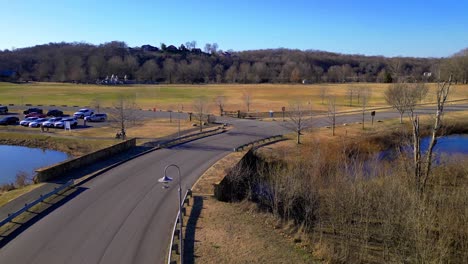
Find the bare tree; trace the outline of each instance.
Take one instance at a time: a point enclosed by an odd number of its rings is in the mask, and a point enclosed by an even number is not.
[[[355,94],[354,87],[350,86],[349,88],[348,86],[347,93],[349,100],[349,106],[352,106],[353,102],[353,97]]]
[[[397,110],[400,114],[400,123],[403,123],[403,115],[406,111],[408,106],[407,89],[407,84],[405,83],[394,83],[389,86],[386,90],[384,94],[385,99],[387,103]]]
[[[220,116],[222,116],[224,111],[225,101],[226,103],[226,97],[221,95],[215,98],[215,102],[218,107],[220,112]]]
[[[137,110],[137,106],[135,102],[135,97],[126,97],[121,95],[114,104],[110,112],[110,116],[111,124],[116,127],[121,131],[116,135],[123,140],[127,139],[126,138],[126,130],[131,127],[137,125],[138,117],[136,110]]]
[[[324,104],[324,100],[328,95],[328,87],[324,86],[321,86],[320,89],[320,94],[322,106]]]
[[[328,112],[327,112],[329,120],[330,120],[332,129],[332,135],[335,136],[336,118],[336,97],[333,95],[328,97]]]
[[[414,172],[416,187],[420,194],[423,193],[431,172],[433,156],[433,150],[437,143],[438,139],[441,135],[440,129],[442,125],[442,120],[445,103],[449,94],[452,81],[452,74],[447,81],[438,83],[436,94],[437,110],[435,114],[434,124],[431,130],[431,136],[428,148],[425,154],[425,164],[423,164],[420,145],[421,137],[419,129],[419,117],[415,115],[413,110],[411,110],[410,118],[412,122],[413,132],[413,150]]]
[[[390,60],[389,64],[390,72],[394,81],[400,82],[401,80],[400,74],[402,66],[401,58],[394,58]]]
[[[191,42],[186,42],[186,43],[185,45],[187,49],[191,50],[195,48],[196,48],[196,41],[189,41]]]
[[[301,137],[303,129],[305,129],[310,121],[310,119],[306,119],[307,115],[307,109],[306,109],[301,101],[297,101],[289,105],[291,110],[288,113],[289,121],[287,125],[288,128],[292,130],[296,133],[296,142],[297,144],[301,144],[300,135]]]
[[[362,127],[363,131],[365,127],[365,114],[366,108],[370,99],[371,94],[371,90],[369,88],[365,87],[360,87],[359,90],[359,97],[362,99],[360,99],[362,107]],[[359,103],[359,98],[358,101]]]
[[[206,98],[202,97],[200,97],[195,100],[193,105],[195,117],[199,122],[200,133],[201,132],[203,131],[203,122],[204,116],[207,112],[207,103]]]
[[[250,92],[251,91],[244,91],[243,96],[243,100],[247,108],[247,112],[250,112],[250,108],[252,100],[252,96]]]
[[[95,110],[96,108],[97,113],[100,113],[100,109],[102,104],[100,99],[98,98],[94,98],[91,102],[91,108],[92,106]]]

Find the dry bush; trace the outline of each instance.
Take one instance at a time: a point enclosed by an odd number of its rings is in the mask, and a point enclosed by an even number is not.
[[[314,142],[308,147],[298,148],[295,158],[284,161],[272,161],[253,154],[249,158],[249,162],[236,169],[238,178],[248,190],[244,197],[257,203],[259,207],[270,211],[285,223],[292,221],[298,228],[302,227],[314,245],[314,250],[322,259],[338,263],[395,262],[416,262],[420,263],[439,262],[467,263],[468,255],[468,160],[459,160],[443,163],[434,169],[433,176],[428,184],[427,191],[422,197],[414,187],[411,164],[405,154],[389,162],[372,160],[372,154],[376,147],[372,144],[352,143],[344,140],[337,143],[324,143]]]
[[[14,185],[15,184],[10,183],[8,184],[4,184],[0,185],[0,193],[2,192],[6,192],[16,189]]]
[[[15,179],[15,183],[14,184],[16,188],[20,188],[30,184],[31,182],[30,178],[28,173],[24,171],[19,171],[16,175]]]

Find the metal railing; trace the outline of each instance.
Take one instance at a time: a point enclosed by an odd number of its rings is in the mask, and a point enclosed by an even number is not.
[[[224,132],[224,127],[218,127],[218,128],[202,132],[194,134],[191,134],[173,139],[163,142],[158,145],[158,147],[165,147],[169,146],[174,143],[177,143],[178,141],[183,142],[188,139],[191,138],[197,138],[201,136],[204,136],[211,133],[220,132]]]
[[[13,213],[9,214],[7,218],[6,218],[0,222],[0,227],[1,227],[8,223],[18,216],[25,212],[34,206],[42,202],[46,199],[71,186],[74,184],[74,180],[69,180],[68,182],[58,187],[57,187],[52,191],[44,195],[40,195],[40,197],[32,202],[30,203],[25,204],[25,206],[21,209]]]
[[[277,135],[265,138],[264,138],[250,142],[251,143],[244,144],[240,146],[233,149],[234,152],[237,152],[245,149],[245,148],[261,144],[268,143],[275,141],[277,141],[283,139],[283,136],[281,135]]]
[[[168,259],[167,263],[170,264],[172,263],[172,254],[175,249],[177,254],[177,249],[179,254],[183,254],[183,248],[181,248],[181,244],[180,246],[179,244],[177,248],[174,244],[174,238],[176,235],[179,236],[181,235],[180,231],[183,227],[183,223],[180,223],[179,222],[179,214],[182,213],[184,214],[185,209],[184,205],[190,201],[186,198],[189,196],[192,197],[192,192],[189,188],[186,192],[182,201],[181,207],[183,208],[182,212],[178,212],[175,219],[174,223],[171,237],[169,247]],[[179,223],[181,229],[177,229],[177,224]]]

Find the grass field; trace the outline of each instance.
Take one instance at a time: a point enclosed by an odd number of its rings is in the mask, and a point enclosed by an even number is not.
[[[243,95],[247,91],[251,96],[251,112],[259,111],[263,112],[271,110],[280,111],[282,106],[288,107],[291,103],[300,100],[305,107],[320,110],[326,109],[326,105],[321,103],[320,93],[321,87],[327,87],[329,95],[336,95],[339,110],[346,110],[358,107],[356,97],[352,107],[349,106],[349,99],[347,95],[349,87],[367,87],[371,89],[372,93],[369,107],[386,106],[383,94],[389,84],[370,83],[324,84],[305,85],[295,84],[247,84],[243,85],[231,84],[196,85],[147,85],[113,86],[53,83],[34,83],[22,84],[0,83],[0,105],[12,104],[23,105],[27,104],[56,105],[66,105],[92,106],[94,100],[98,100],[101,106],[112,106],[118,97],[122,95],[135,98],[136,104],[143,109],[163,109],[191,111],[194,100],[200,97],[205,97],[211,112],[217,113],[217,108],[214,101],[217,96],[224,96],[226,100],[225,110],[232,111],[239,110],[246,111]],[[468,85],[455,85],[451,93],[451,99],[463,99],[468,98]],[[433,89],[425,102],[433,101]],[[435,88],[435,84],[430,84],[430,88]]]

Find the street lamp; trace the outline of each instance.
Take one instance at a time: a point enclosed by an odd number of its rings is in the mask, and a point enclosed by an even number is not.
[[[178,183],[179,187],[178,192],[179,198],[178,209],[179,207],[178,214],[180,226],[179,232],[180,256],[180,263],[183,263],[183,241],[182,230],[183,226],[182,217],[182,201],[181,197],[182,193],[181,184],[181,175],[179,166],[178,166],[174,164],[170,164],[165,167],[164,172],[164,176],[158,180],[160,182],[164,184],[163,188],[169,188],[169,183],[173,181],[173,178],[167,176],[167,171],[169,167],[173,167],[177,168],[178,172],[179,179]]]
[[[178,114],[178,138],[180,138],[180,116],[181,112],[179,109]]]

